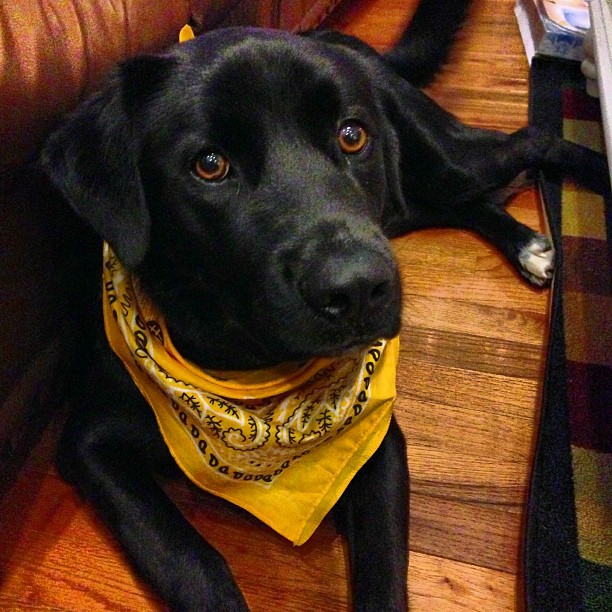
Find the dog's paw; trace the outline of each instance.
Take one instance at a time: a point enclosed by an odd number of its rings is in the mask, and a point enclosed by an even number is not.
[[[521,273],[533,284],[539,287],[542,287],[549,283],[553,275],[555,254],[553,246],[549,239],[545,236],[537,233],[534,238],[520,250],[518,258],[521,269]]]

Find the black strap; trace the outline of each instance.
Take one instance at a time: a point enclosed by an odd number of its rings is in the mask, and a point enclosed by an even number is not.
[[[539,182],[555,248],[557,271],[551,297],[551,316],[547,363],[543,390],[540,426],[531,478],[524,543],[524,564],[526,612],[579,612],[584,610],[577,539],[570,441],[569,411],[566,390],[562,279],[563,255],[561,245],[561,181],[559,177],[540,175]],[[584,81],[577,63],[536,56],[532,62],[530,78],[529,119],[531,125],[562,134],[562,89],[570,85],[577,86]]]

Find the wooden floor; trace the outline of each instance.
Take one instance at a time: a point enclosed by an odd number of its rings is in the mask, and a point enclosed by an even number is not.
[[[402,349],[398,381],[397,415],[408,441],[412,491],[409,586],[413,611],[440,612],[456,610],[486,612],[521,609],[521,536],[530,465],[537,427],[547,328],[548,291],[537,291],[526,285],[492,247],[465,231],[431,230],[407,236],[394,242],[402,270],[404,295]],[[57,432],[55,425],[37,449],[11,494],[0,506],[0,610],[163,610],[154,596],[130,571],[117,546],[89,509],[56,476],[49,460]],[[186,514],[227,557],[253,611],[342,611],[348,609],[346,556],[343,543],[329,523],[325,523],[305,546],[296,549],[253,519],[217,501],[203,503],[203,496],[187,487],[174,486],[174,492]],[[510,131],[527,123],[527,67],[513,13],[514,0],[475,0],[467,25],[460,35],[447,68],[429,92],[441,104],[471,124]],[[410,17],[414,0],[364,0],[352,3],[334,22],[382,49],[390,45]],[[516,196],[509,210],[522,221],[541,229],[542,221],[534,190]]]

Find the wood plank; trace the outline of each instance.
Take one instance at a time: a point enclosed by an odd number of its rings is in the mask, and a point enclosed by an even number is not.
[[[414,552],[410,560],[411,612],[457,612],[490,611],[503,612],[513,610],[517,587],[515,577],[500,571],[491,570],[430,555]]]
[[[546,317],[532,309],[533,302],[524,304],[524,309],[520,310],[478,302],[473,296],[470,300],[447,297],[423,296],[412,292],[405,296],[403,320],[407,335],[411,335],[407,330],[435,330],[442,334],[463,334],[483,339],[488,338],[504,342],[508,344],[536,346],[540,345],[547,328]]]
[[[516,574],[520,548],[516,533],[520,531],[522,522],[522,509],[520,505],[511,505],[471,502],[465,500],[425,495],[415,492],[411,497],[410,532],[410,550],[420,552],[485,568]]]
[[[400,415],[408,399],[418,399],[466,409],[479,411],[484,419],[488,419],[498,414],[504,414],[514,418],[533,419],[534,401],[537,397],[538,387],[537,382],[519,378],[511,378],[501,375],[466,370],[456,367],[439,366],[432,368],[429,364],[409,358],[400,353],[400,365],[403,373],[398,382],[398,410]]]
[[[435,312],[451,310],[448,319],[436,328],[437,321],[429,322],[429,327],[419,327],[409,323],[404,324],[401,335],[403,353],[406,357],[417,358],[431,365],[436,364],[456,367],[512,377],[536,379],[540,374],[542,363],[542,347],[528,334],[530,342],[517,342],[498,337],[511,333],[514,321],[525,318],[522,313],[493,312],[490,316],[493,320],[500,319],[500,326],[488,336],[482,325],[478,327],[477,323],[483,319],[482,311],[487,307],[475,307],[470,304],[432,298],[427,305]],[[461,331],[456,332],[445,329],[457,324],[461,315],[469,316],[477,328],[473,334]],[[417,299],[407,298],[409,302],[418,308],[424,305]],[[528,318],[526,327],[539,323]],[[427,309],[423,316],[427,316]]]
[[[477,303],[495,305],[514,310],[532,310],[545,313],[549,293],[527,285],[495,248],[485,243],[483,239],[463,230],[433,229],[417,232],[393,241],[394,251],[400,265],[403,291],[405,295],[413,294],[463,300],[468,299]]]

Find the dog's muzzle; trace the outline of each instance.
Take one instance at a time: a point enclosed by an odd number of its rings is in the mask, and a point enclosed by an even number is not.
[[[350,220],[322,221],[309,232],[293,252],[287,272],[295,291],[305,307],[320,325],[320,332],[335,337],[339,344],[357,344],[374,338],[391,337],[397,333],[399,328],[401,293],[399,271],[388,242],[379,230],[368,222],[352,225]]]
[[[304,300],[313,311],[333,322],[341,320],[348,324],[361,328],[365,326],[393,301],[397,290],[397,271],[395,265],[380,253],[364,250],[341,253],[333,253],[322,260],[312,262],[298,282],[298,288]]]

